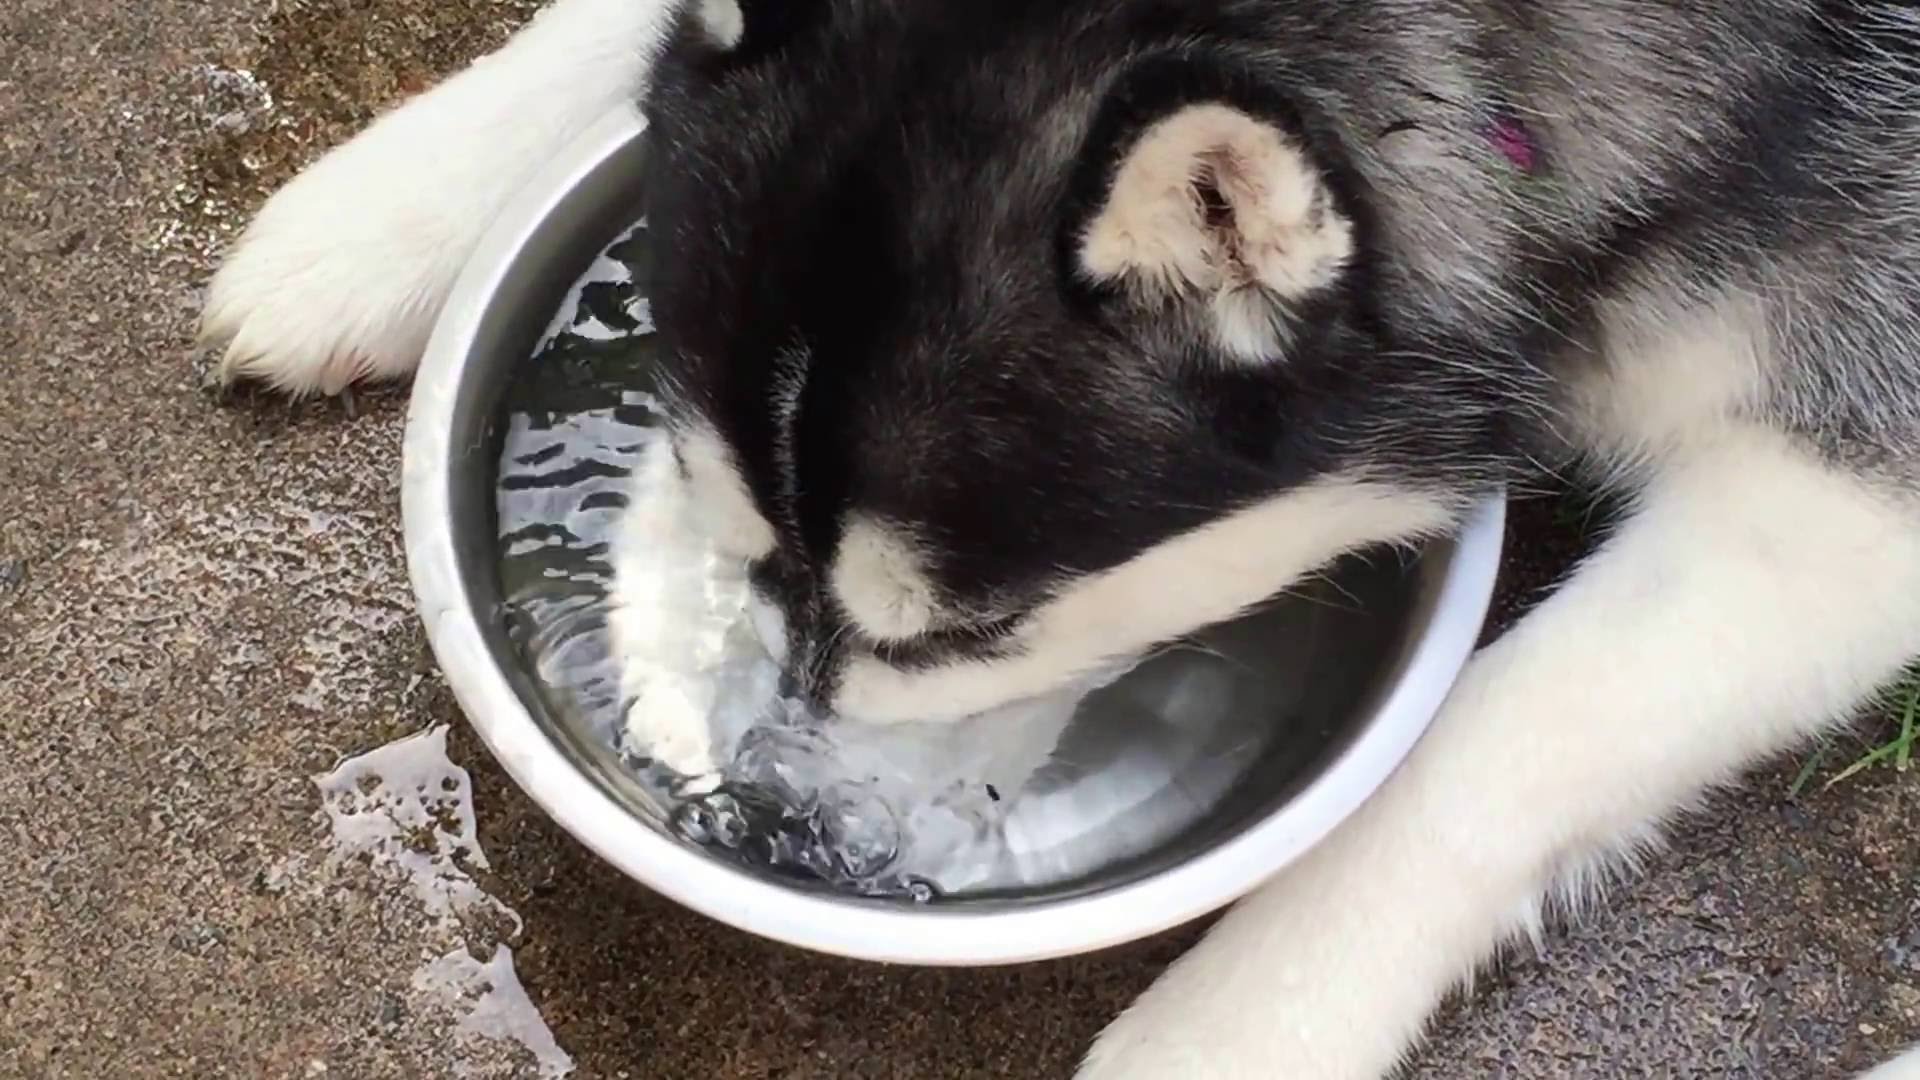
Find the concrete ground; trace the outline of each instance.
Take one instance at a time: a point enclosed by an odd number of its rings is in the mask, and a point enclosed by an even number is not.
[[[815,957],[745,937],[681,910],[610,872],[533,809],[463,730],[412,617],[400,551],[396,477],[402,397],[376,394],[352,420],[335,404],[218,406],[199,389],[186,341],[211,254],[271,185],[389,101],[497,40],[532,7],[528,0],[8,0],[0,15],[0,773],[0,1077],[536,1076],[538,1055],[493,1033],[547,1031],[583,1078],[1062,1077],[1093,1033],[1193,937],[1192,929],[1096,957],[991,971],[897,970]],[[1881,771],[1823,793],[1787,798],[1791,762],[1716,800],[1599,909],[1511,963],[1444,1019],[1416,1071],[1420,1077],[1841,1077],[1920,1035],[1920,781]],[[492,901],[440,918],[379,858],[330,858],[316,775],[343,758],[440,723],[452,724],[451,757],[471,770],[487,870],[470,850],[457,861]],[[1565,542],[1540,511],[1516,529],[1516,583],[1550,573]],[[499,963],[450,998],[426,975],[438,962],[475,968],[504,942],[530,1007],[520,1009]]]

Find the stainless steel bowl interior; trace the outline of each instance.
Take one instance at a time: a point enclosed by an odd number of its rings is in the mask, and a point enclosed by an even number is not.
[[[1338,655],[1368,660],[1320,666],[1305,689],[1306,714],[1320,718],[1281,742],[1254,782],[1234,791],[1204,823],[1149,854],[1034,894],[988,896],[921,907],[821,892],[796,882],[759,875],[684,844],[661,831],[658,809],[631,781],[605,745],[556,720],[501,626],[494,504],[500,396],[513,366],[527,356],[572,281],[607,240],[632,223],[644,124],[624,110],[589,132],[506,212],[479,248],[449,301],[416,384],[406,439],[403,490],[410,573],[435,652],[468,717],[510,774],[570,832],[641,883],[735,926],[804,947],[876,960],[957,964],[1008,962],[1074,953],[1144,936],[1229,903],[1318,840],[1384,780],[1425,728],[1473,645],[1491,593],[1504,514],[1498,499],[1479,509],[1458,541],[1433,544],[1406,570],[1380,561],[1343,566],[1340,583],[1360,604],[1328,623]],[[1229,626],[1222,640],[1251,656],[1277,647]]]

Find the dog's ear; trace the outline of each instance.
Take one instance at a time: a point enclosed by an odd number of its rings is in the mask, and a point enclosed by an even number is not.
[[[690,0],[690,12],[695,23],[711,43],[729,55],[729,59],[737,63],[757,58],[780,47],[810,18],[820,10],[826,0]]]
[[[1070,239],[1072,269],[1083,281],[1125,293],[1125,302],[1153,306],[1204,304],[1206,321],[1222,351],[1239,362],[1262,363],[1281,355],[1289,337],[1289,315],[1312,297],[1336,284],[1355,253],[1354,227],[1299,139],[1277,123],[1219,99],[1184,103],[1118,134],[1115,144],[1089,149],[1104,156],[1090,199]]]

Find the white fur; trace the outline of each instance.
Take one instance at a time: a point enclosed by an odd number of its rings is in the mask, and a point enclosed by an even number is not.
[[[1920,1080],[1920,1047],[1914,1047],[1896,1058],[1863,1075],[1860,1080]]]
[[[744,15],[737,0],[700,0],[696,10],[701,23],[711,38],[723,48],[730,49],[739,44],[744,36],[745,26]]]
[[[499,50],[382,118],[302,172],[269,200],[232,249],[210,285],[201,328],[203,343],[225,350],[218,369],[222,378],[252,377],[296,394],[337,392],[356,380],[404,377],[414,369],[449,289],[481,235],[516,191],[572,138],[641,91],[649,53],[656,48],[674,0],[558,0]]]
[[[717,771],[760,704],[772,696],[777,672],[754,670],[752,638],[763,629],[750,618],[751,593],[741,560],[720,547],[705,518],[706,502],[676,472],[674,457],[662,443],[643,455],[630,482],[633,498],[621,521],[607,619],[611,647],[619,662],[628,737],[650,757],[686,776],[703,776]]]
[[[1225,105],[1205,104],[1186,107],[1150,127],[1130,150],[1114,177],[1108,200],[1084,234],[1081,258],[1084,270],[1096,279],[1127,281],[1151,299],[1197,293],[1211,301],[1215,332],[1223,348],[1240,358],[1254,363],[1272,358],[1285,343],[1274,302],[1297,298],[1332,282],[1353,252],[1350,222],[1330,207],[1326,187],[1298,149],[1276,128]],[[1224,228],[1209,222],[1197,188],[1204,181],[1215,187],[1232,217]]]
[[[854,518],[846,524],[830,574],[834,597],[861,631],[880,641],[903,640],[923,633],[934,626],[938,613],[938,593],[922,569],[922,561],[914,545],[895,528],[863,516]]]
[[[1030,616],[1016,638],[1017,649],[1005,658],[958,663],[932,671],[905,672],[870,656],[851,660],[833,704],[837,711],[869,721],[955,719],[1083,679],[1198,627],[1226,619],[1358,546],[1386,539],[1408,540],[1446,528],[1451,519],[1446,507],[1421,496],[1351,479],[1333,478],[1266,500],[1156,546],[1113,569],[1071,582]]]
[[[1684,309],[1636,295],[1632,304],[1616,304],[1604,309],[1599,349],[1607,361],[1575,389],[1570,413],[1577,439],[1620,472],[1657,462],[1685,445],[1719,437],[1765,397],[1771,355],[1764,318],[1754,297],[1736,293],[1721,296],[1712,303]]]
[[[729,448],[711,428],[703,425],[686,425],[677,433],[674,445],[691,490],[698,494],[694,501],[703,526],[720,549],[744,562],[761,558],[772,552],[777,542],[773,528],[759,512]]]
[[[1622,850],[1709,785],[1730,781],[1749,763],[1797,744],[1850,712],[1920,649],[1920,513],[1909,502],[1825,467],[1771,433],[1731,431],[1670,461],[1643,494],[1637,513],[1568,583],[1471,664],[1433,728],[1383,790],[1299,864],[1244,902],[1101,1037],[1080,1074],[1081,1080],[1376,1080],[1415,1043],[1430,1010],[1508,935],[1537,927],[1542,896],[1554,883]]]

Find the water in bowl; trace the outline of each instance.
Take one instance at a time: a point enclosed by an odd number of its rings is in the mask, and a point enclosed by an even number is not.
[[[1324,642],[1344,639],[1328,629],[1366,607],[1368,583],[1321,582],[1266,610],[1163,651],[1116,680],[954,723],[869,726],[816,715],[777,694],[778,672],[751,630],[743,569],[717,557],[681,519],[651,380],[653,327],[644,288],[644,224],[619,237],[574,285],[549,329],[506,393],[496,502],[504,618],[548,709],[579,740],[607,750],[663,826],[686,841],[758,869],[858,894],[921,900],[1062,885],[1150,851],[1209,818],[1253,768],[1292,768],[1326,748],[1339,677],[1307,679]]]

